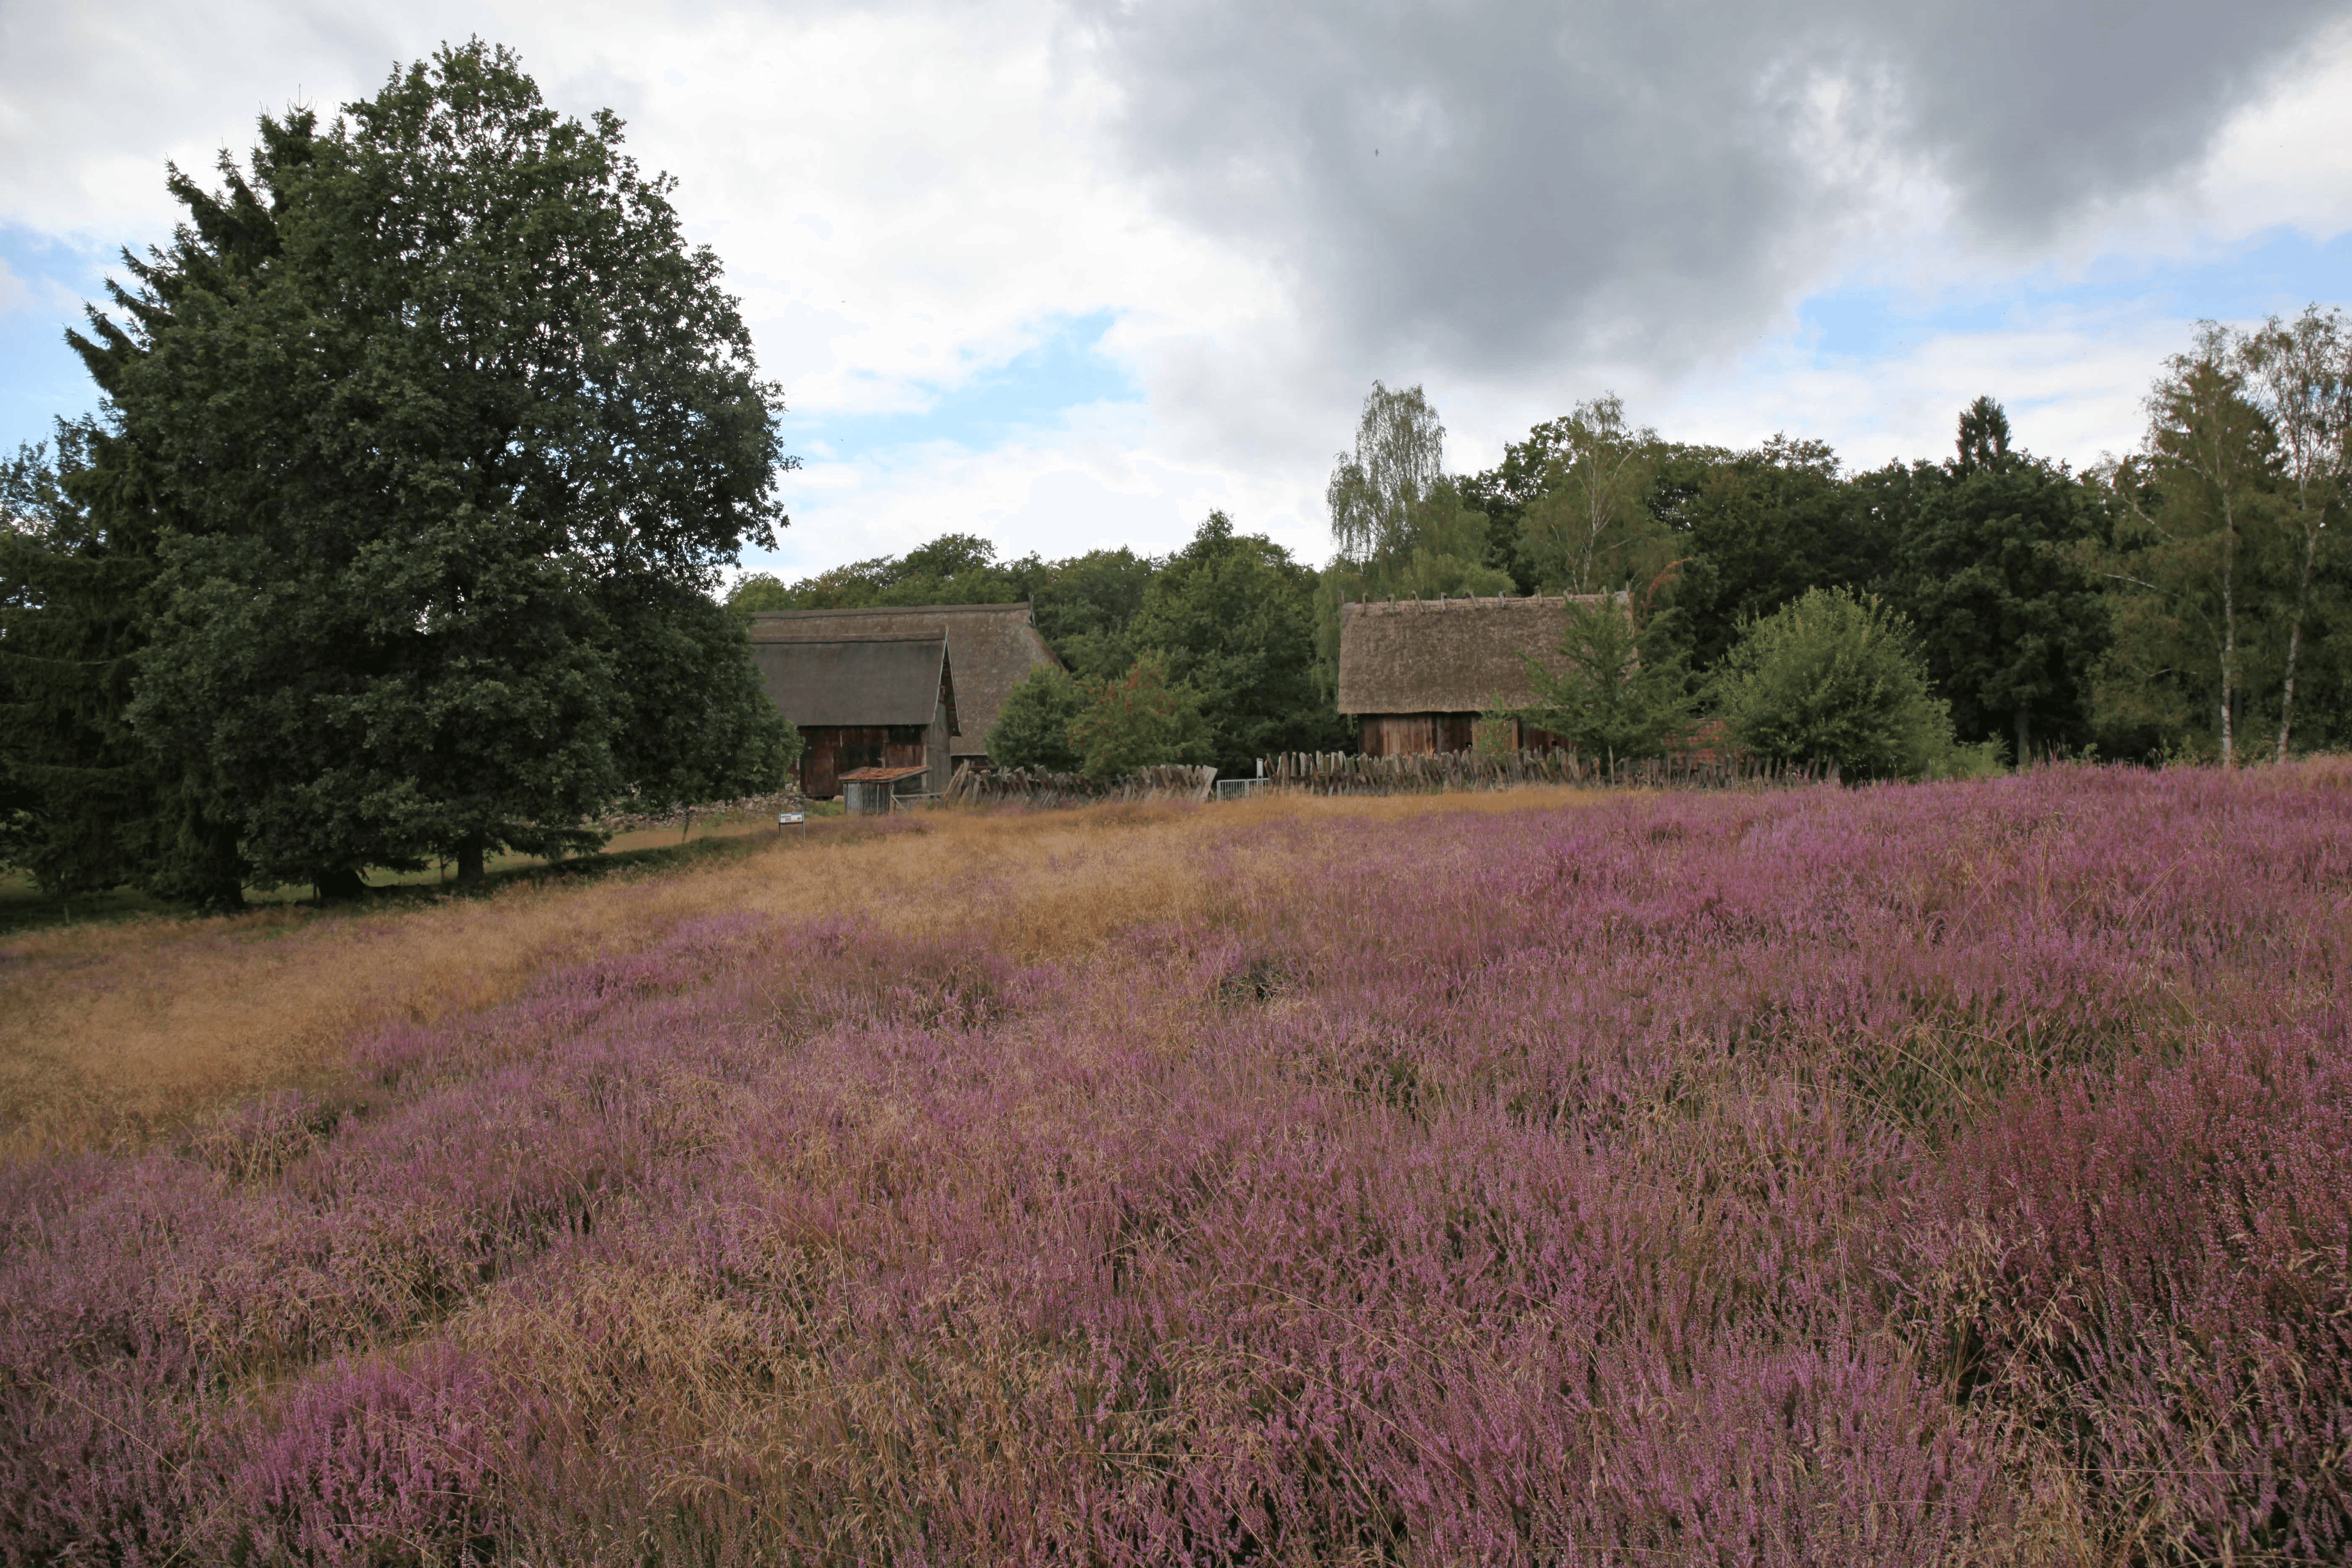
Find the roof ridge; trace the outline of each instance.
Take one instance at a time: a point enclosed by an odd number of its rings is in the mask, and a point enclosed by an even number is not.
[[[833,636],[797,637],[774,637],[761,639],[764,644],[772,645],[789,643],[820,644],[906,642],[910,643],[942,644],[946,640],[944,633],[896,635],[865,634],[853,633]]]
[[[1029,612],[1033,607],[1027,600],[1012,602],[927,605],[900,605],[814,607],[798,606],[751,612],[753,617],[803,617],[853,616],[925,616],[952,614]]]

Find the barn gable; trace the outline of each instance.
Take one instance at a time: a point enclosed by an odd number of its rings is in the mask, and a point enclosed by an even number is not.
[[[752,654],[769,696],[797,727],[930,725],[943,705],[950,733],[958,727],[952,662],[945,637],[936,632],[929,636],[802,637],[772,637],[753,642]]]

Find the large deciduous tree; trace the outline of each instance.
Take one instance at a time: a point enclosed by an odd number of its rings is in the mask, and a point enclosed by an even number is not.
[[[1671,574],[1656,634],[1677,640],[1698,669],[1712,669],[1738,638],[1742,626],[1767,616],[1814,588],[1842,586],[1862,591],[1885,578],[1892,561],[1891,534],[1871,504],[1867,487],[1843,481],[1835,452],[1822,442],[1776,436],[1758,448],[1740,452],[1707,447],[1669,447],[1659,451],[1649,505],[1673,529]]]
[[[215,787],[261,877],[348,889],[362,868],[453,852],[467,879],[498,846],[550,853],[596,841],[582,821],[632,792],[742,794],[779,778],[788,737],[758,692],[739,626],[705,598],[745,543],[773,544],[780,396],[754,370],[749,336],[711,252],[685,243],[666,178],[641,174],[608,111],[583,123],[551,110],[510,53],[472,42],[394,73],[383,90],[325,125],[307,110],[263,120],[248,171],[222,157],[218,191],[171,172],[186,218],[169,247],[125,261],[132,281],[75,342],[105,395],[113,440],[95,464],[137,484],[160,531],[152,625],[129,717],[142,736]]]
[[[1032,578],[1031,595],[1037,629],[1065,665],[1082,680],[1105,680],[1130,667],[1138,651],[1129,630],[1162,563],[1123,547],[1088,552],[1084,555],[1039,565]]]
[[[766,573],[745,577],[730,591],[728,603],[742,611],[797,608],[845,609],[887,606],[1017,603],[1029,590],[1028,577],[1037,563],[1033,560],[1001,565],[993,543],[973,534],[950,531],[900,557],[884,556],[851,563],[788,585]]]
[[[1420,385],[1392,391],[1376,380],[1361,409],[1353,451],[1339,455],[1326,490],[1332,536],[1342,558],[1368,563],[1406,555],[1415,546],[1415,512],[1431,499],[1444,475],[1444,426]]]
[[[1509,573],[1487,564],[1489,519],[1468,504],[1459,480],[1444,473],[1444,427],[1420,385],[1392,391],[1376,380],[1362,407],[1352,453],[1339,454],[1326,492],[1336,556],[1322,576],[1316,601],[1318,678],[1328,693],[1336,676],[1340,604],[1373,597],[1418,597],[1501,593],[1514,586]]]

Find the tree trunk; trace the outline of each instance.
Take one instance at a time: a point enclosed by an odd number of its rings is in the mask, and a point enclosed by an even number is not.
[[[242,890],[245,867],[240,856],[237,832],[232,825],[207,821],[200,830],[205,846],[205,872],[193,900],[200,913],[219,914],[239,911],[246,907]]]
[[[2281,764],[2287,761],[2298,657],[2315,561],[2317,532],[2306,526],[2306,551],[2301,572],[2298,594],[2284,666],[2281,717],[2275,759]]]
[[[2221,653],[2221,689],[2219,707],[2221,730],[2221,758],[2223,768],[2234,766],[2234,730],[2232,714],[2235,666],[2234,560],[2235,531],[2234,517],[2225,494],[2223,501],[2224,537],[2222,578],[2223,638]]]
[[[477,832],[467,837],[458,846],[457,880],[460,886],[481,882],[484,875],[485,846],[484,837]]]
[[[2018,773],[2027,772],[2031,765],[2030,713],[2026,708],[2021,707],[2015,712],[2015,766]]]
[[[367,886],[357,868],[345,867],[317,872],[314,884],[318,901],[321,903],[347,901],[360,898],[365,893]]]

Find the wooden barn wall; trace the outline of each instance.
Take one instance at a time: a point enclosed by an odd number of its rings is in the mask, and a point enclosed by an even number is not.
[[[931,756],[930,731],[921,725],[852,727],[846,726],[811,727],[803,731],[805,746],[800,764],[801,790],[807,798],[833,798],[840,794],[839,775],[860,768],[882,766],[938,766]]]
[[[1365,714],[1361,719],[1360,751],[1368,756],[1404,755],[1470,750],[1475,713]]]
[[[1473,712],[1370,714],[1360,716],[1360,750],[1366,756],[1391,756],[1472,751],[1479,714]],[[1515,745],[1524,749],[1549,749],[1563,743],[1549,732],[1514,721]]]

